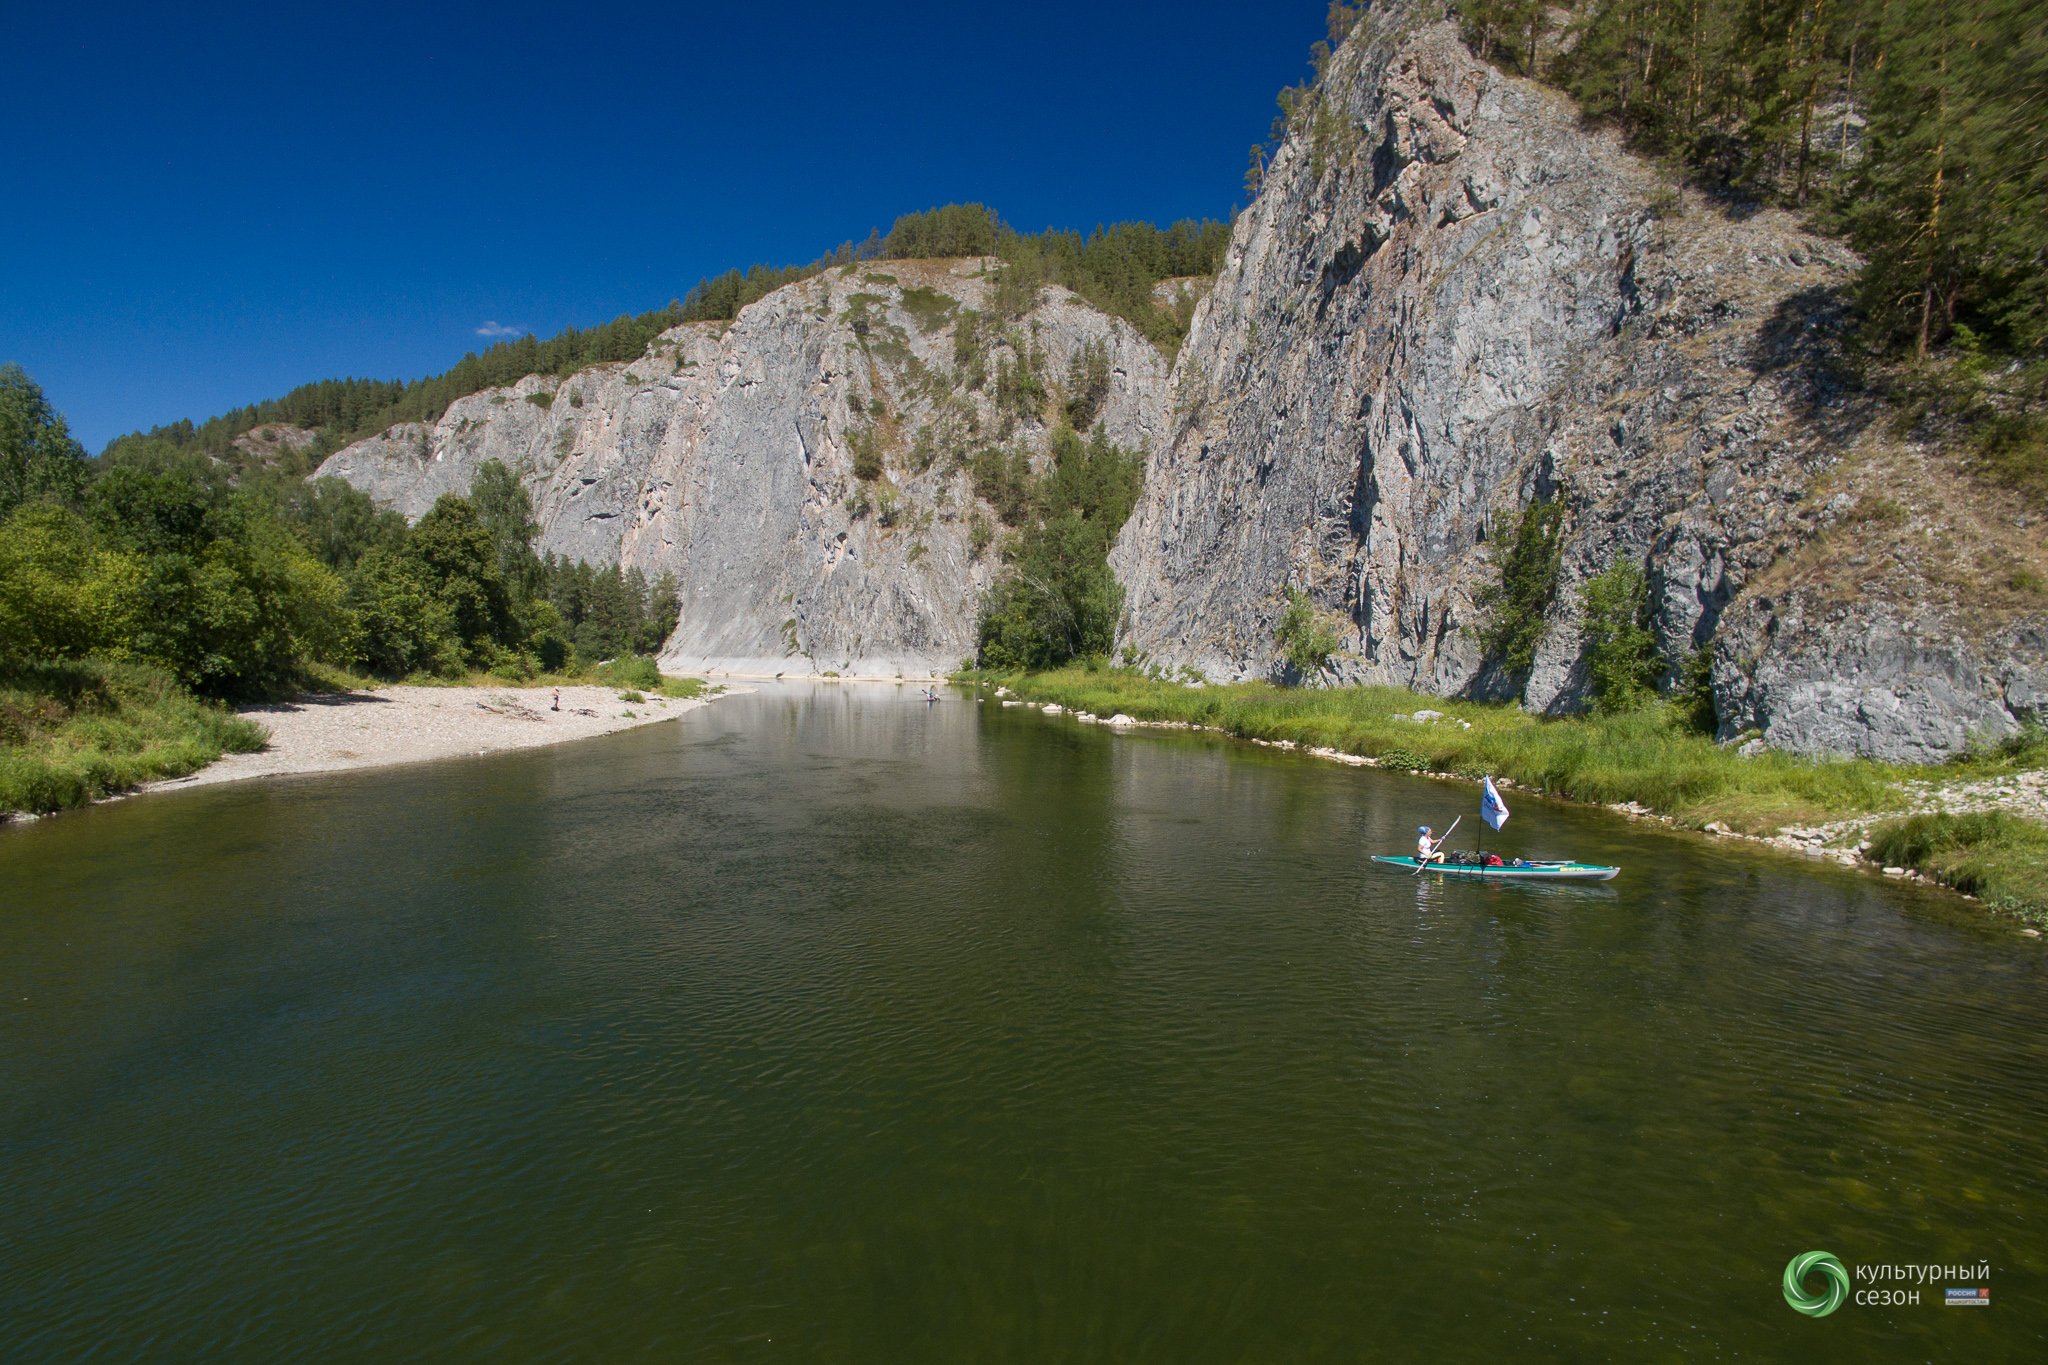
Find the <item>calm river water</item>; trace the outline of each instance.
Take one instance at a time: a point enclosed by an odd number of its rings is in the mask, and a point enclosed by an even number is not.
[[[1624,863],[1608,888],[1539,890],[1418,883],[1363,863],[1476,804],[1472,791],[1191,736],[1126,736],[951,696],[928,708],[908,688],[820,686],[729,698],[674,723],[559,749],[373,774],[197,789],[0,832],[0,1359],[1042,1362],[2043,1359],[2048,1348],[2048,953],[1924,893],[1790,860],[1725,850],[1523,797],[1500,848]],[[1787,1259],[1817,1248],[1856,1266],[1988,1261],[1991,1307],[1951,1313],[1936,1280],[1914,1305],[1796,1315],[1779,1290]]]

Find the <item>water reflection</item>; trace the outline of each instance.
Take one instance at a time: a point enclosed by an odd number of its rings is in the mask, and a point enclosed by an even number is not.
[[[390,773],[206,790],[115,806],[0,836],[0,1160],[0,1358],[279,1358],[316,1341],[338,1358],[1114,1360],[1624,1358],[2032,1358],[2043,1344],[2037,1315],[1839,1314],[1820,1332],[1782,1306],[1776,1279],[1791,1251],[1824,1245],[1850,1261],[1990,1259],[2014,1286],[2043,1274],[2048,1056],[2039,949],[1957,919],[1924,894],[1786,860],[1762,859],[1526,798],[1500,851],[1619,861],[1623,878],[1594,888],[1468,884],[1369,870],[1464,791],[1183,734],[1127,734],[894,688],[783,687],[721,702],[678,723],[551,751]]]

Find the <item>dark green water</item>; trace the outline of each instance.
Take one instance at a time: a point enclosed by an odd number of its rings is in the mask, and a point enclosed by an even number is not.
[[[537,754],[145,798],[0,835],[0,1360],[1336,1361],[2041,1359],[2048,1351],[2048,1017],[2043,950],[1920,893],[1805,864],[1726,851],[1523,798],[1502,849],[1624,863],[1605,890],[1448,886],[1363,870],[1363,858],[1475,804],[1467,791],[1193,737],[1128,737],[952,698],[929,710],[904,689],[819,688],[726,699],[675,724]],[[1950,1312],[1933,1284],[1918,1305],[1798,1317],[1778,1289],[1788,1257],[1818,1247],[1854,1264],[1991,1262],[1992,1307]]]

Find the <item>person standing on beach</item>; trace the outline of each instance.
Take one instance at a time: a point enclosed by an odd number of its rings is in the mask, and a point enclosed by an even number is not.
[[[558,712],[560,711],[560,688],[553,689],[553,694],[551,710]]]

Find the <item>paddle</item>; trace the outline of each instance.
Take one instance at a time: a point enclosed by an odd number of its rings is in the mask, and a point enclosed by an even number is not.
[[[1462,818],[1462,814],[1454,819],[1452,826],[1448,827],[1444,836],[1434,841],[1430,850],[1432,855],[1441,848],[1441,844],[1446,840],[1455,829]],[[1430,864],[1429,859],[1420,859],[1416,870],[1412,875],[1419,876]]]

